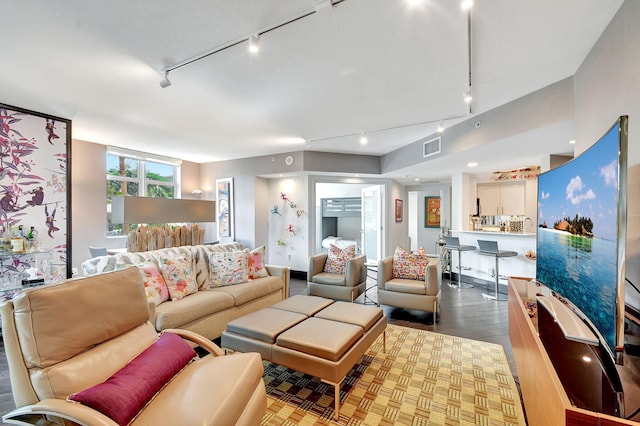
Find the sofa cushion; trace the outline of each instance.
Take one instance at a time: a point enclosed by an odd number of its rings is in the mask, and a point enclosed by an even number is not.
[[[223,425],[246,424],[239,421],[244,410],[249,404],[257,389],[263,389],[263,366],[258,353],[242,353],[229,356],[206,356],[187,365],[149,404],[131,424],[131,426],[150,425]]]
[[[418,249],[415,253],[411,253],[397,245],[393,256],[392,277],[394,278],[418,280],[425,280],[425,271],[429,260],[424,250],[425,249]]]
[[[155,325],[156,329],[161,330],[172,328],[181,328],[195,321],[212,315],[217,312],[232,308],[234,307],[234,299],[231,295],[224,293],[214,293],[208,290],[201,290],[180,300],[168,302],[162,304],[156,307],[155,316]]]
[[[122,426],[127,425],[153,397],[165,385],[197,355],[188,343],[175,334],[165,333],[154,343],[104,382],[69,396],[69,400],[79,402],[101,412]]]
[[[173,301],[179,300],[190,294],[194,293],[198,290],[192,263],[191,256],[186,254],[182,254],[174,257],[163,255],[159,256],[160,267],[169,291],[170,296]]]
[[[210,254],[210,288],[244,283],[249,280],[249,272],[248,265],[249,253],[245,251],[236,251],[232,252],[214,252]]]
[[[165,301],[169,300],[169,292],[165,281],[161,273],[156,264],[149,260],[138,264],[143,277],[145,290],[147,296],[147,300],[154,303],[156,306]]]
[[[246,303],[278,291],[282,290],[282,281],[280,277],[268,276],[268,277],[256,279],[249,282],[231,286],[218,287],[209,290],[209,291],[225,293],[233,297],[236,307],[240,306]]]
[[[248,261],[248,265],[249,279],[253,279],[266,277],[269,275],[266,269],[264,264],[265,254],[265,247],[264,245],[249,251]]]
[[[329,246],[328,256],[324,266],[324,272],[336,274],[345,274],[346,270],[347,261],[355,256],[355,245],[350,245],[342,249],[332,244]]]

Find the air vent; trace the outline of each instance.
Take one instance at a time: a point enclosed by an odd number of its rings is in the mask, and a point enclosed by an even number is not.
[[[423,143],[423,157],[426,158],[435,155],[439,154],[441,151],[441,137],[437,137],[429,140]]]

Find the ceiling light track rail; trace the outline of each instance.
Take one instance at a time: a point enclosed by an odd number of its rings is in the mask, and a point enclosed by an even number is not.
[[[265,28],[257,32],[252,34],[224,44],[186,59],[164,67],[160,70],[168,82],[168,73],[206,58],[243,43],[250,41],[251,37],[256,35],[261,36],[275,30],[303,19],[319,12],[324,7],[316,6],[317,7],[273,26]],[[320,3],[326,3],[327,6],[335,7],[347,0],[325,0]],[[170,84],[162,86],[167,88]]]

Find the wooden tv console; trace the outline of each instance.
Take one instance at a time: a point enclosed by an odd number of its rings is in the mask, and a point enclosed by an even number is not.
[[[536,317],[530,318],[523,302],[526,300],[534,302],[538,288],[530,278],[509,277],[508,300],[509,334],[529,426],[593,426],[637,425],[640,423],[600,413],[579,408],[572,405],[538,335]]]

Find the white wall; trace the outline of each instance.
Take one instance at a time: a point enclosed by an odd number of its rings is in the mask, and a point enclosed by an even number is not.
[[[265,211],[256,211],[256,216],[268,217],[268,240],[267,253],[268,263],[272,264],[289,266],[292,270],[301,271],[307,271],[309,254],[308,248],[309,240],[309,220],[308,195],[306,191],[308,185],[306,176],[268,179],[267,196],[270,208]],[[283,200],[280,194],[285,194],[289,201]],[[287,229],[292,225],[295,235]],[[276,206],[279,214],[273,212]],[[277,241],[281,241],[285,245],[280,245]]]
[[[628,164],[626,271],[627,278],[640,287],[640,196],[640,116],[640,56],[637,51],[640,44],[640,2],[633,0],[626,0],[588,56],[575,74],[575,104],[576,154],[582,152],[603,135],[620,115],[629,115],[629,141]],[[640,307],[640,296],[627,285],[626,298],[635,306]]]
[[[428,254],[433,255],[439,255],[439,247],[436,247],[436,243],[440,236],[443,227],[450,228],[451,222],[451,202],[450,189],[452,187],[448,184],[442,184],[438,185],[428,185],[423,188],[413,187],[407,187],[407,194],[410,201],[409,206],[408,233],[411,238],[411,250],[415,250],[419,247],[424,247]],[[441,227],[437,228],[429,228],[425,227],[425,197],[432,197],[435,196],[440,197],[441,201]]]

